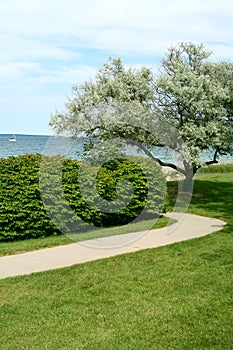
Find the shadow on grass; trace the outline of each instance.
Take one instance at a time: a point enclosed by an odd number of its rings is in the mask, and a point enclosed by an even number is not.
[[[231,181],[218,181],[198,180],[200,179],[195,180],[194,190],[192,199],[191,204],[191,209],[194,205],[195,209],[197,207],[201,210],[212,212],[215,217],[228,218],[232,221],[233,209],[233,176]]]
[[[206,174],[202,179],[201,177],[194,180],[194,188],[191,202],[188,211],[193,213],[194,209],[196,214],[210,216],[224,220],[228,220],[229,225],[233,225],[233,174],[219,174],[215,176],[212,175],[210,180],[206,179]],[[178,183],[174,181],[169,183],[168,184],[167,208],[171,209],[174,206],[176,198],[178,186]]]

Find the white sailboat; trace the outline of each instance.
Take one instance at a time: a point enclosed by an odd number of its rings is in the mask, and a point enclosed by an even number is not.
[[[8,141],[12,142],[16,142],[16,136],[14,135],[8,139],[10,140]]]

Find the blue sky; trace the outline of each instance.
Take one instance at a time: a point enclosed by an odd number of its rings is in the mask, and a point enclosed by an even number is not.
[[[142,65],[151,66],[156,74],[159,64],[168,47],[182,41],[191,41],[195,43],[202,43],[209,49],[213,51],[213,59],[232,61],[233,57],[233,4],[231,0],[143,0],[0,0],[0,129],[1,133],[52,134],[48,125],[50,116],[55,110],[64,111],[66,96],[71,96],[71,86],[93,78],[98,68],[102,66],[109,56],[122,58],[127,65],[138,67]]]

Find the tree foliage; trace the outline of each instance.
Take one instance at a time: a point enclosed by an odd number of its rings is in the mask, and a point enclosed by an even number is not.
[[[165,117],[179,132],[186,145],[189,150],[194,173],[203,163],[201,156],[203,150],[213,150],[213,158],[207,162],[208,164],[217,162],[218,155],[224,154],[232,151],[232,106],[233,66],[224,62],[217,63],[207,62],[211,52],[204,49],[202,45],[196,46],[190,43],[184,43],[175,48],[171,48],[162,62],[163,68],[163,72],[158,78],[156,82],[156,102],[159,109]]]
[[[205,49],[203,45],[195,45],[191,43],[182,43],[170,48],[162,61],[160,74],[154,77],[150,68],[143,67],[137,70],[126,69],[120,59],[111,58],[98,72],[95,81],[86,82],[82,85],[73,87],[74,95],[67,101],[65,113],[54,113],[51,118],[50,124],[57,134],[66,133],[75,137],[83,133],[90,137],[88,147],[94,145],[92,138],[97,138],[98,142],[113,138],[130,139],[134,142],[138,142],[145,153],[161,165],[168,166],[179,171],[185,175],[186,179],[190,180],[199,168],[205,164],[217,163],[219,155],[232,153],[233,138],[232,128],[233,124],[233,64],[226,62],[215,62],[210,61],[211,52]],[[153,145],[163,147],[169,147],[182,155],[183,166],[179,167],[172,163],[168,164],[157,158],[153,151]],[[211,154],[210,159],[204,162],[202,158],[203,151],[207,151]],[[159,136],[163,134],[163,139]],[[153,131],[157,128],[157,132]]]
[[[80,85],[74,85],[72,88],[73,96],[66,101],[66,112],[62,113],[56,112],[51,115],[50,126],[55,130],[57,134],[62,134],[66,133],[72,136],[78,136],[82,131],[91,136],[96,123],[96,114],[92,112],[104,105],[109,105],[119,103],[131,103],[138,102],[147,108],[153,102],[153,91],[150,84],[153,82],[153,76],[151,70],[148,68],[142,67],[140,70],[126,69],[123,64],[121,58],[109,58],[108,62],[99,70],[94,82],[90,81]]]

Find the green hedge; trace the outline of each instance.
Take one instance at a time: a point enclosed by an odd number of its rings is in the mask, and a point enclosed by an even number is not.
[[[4,241],[31,238],[40,236],[44,236],[58,232],[48,216],[40,196],[39,179],[39,173],[41,157],[40,155],[24,155],[26,156],[12,157],[0,160],[0,241]]]
[[[229,163],[226,163],[222,164],[217,164],[206,166],[203,167],[198,170],[198,173],[226,173],[233,172],[233,164]]]
[[[146,205],[144,217],[162,212],[165,199],[166,187],[165,179],[159,167],[146,159],[134,158],[133,161],[129,159],[119,159],[111,161],[105,164],[98,170],[92,167],[80,178],[87,194],[88,204],[80,190],[79,181],[82,167],[82,163],[74,160],[57,157],[46,157],[38,155],[26,155],[0,160],[0,241],[6,241],[39,237],[57,234],[61,232],[69,233],[84,229],[84,222],[96,226],[112,226],[126,224],[138,217]],[[60,172],[58,164],[63,164]],[[98,176],[91,177],[96,171]],[[96,186],[96,193],[91,190]],[[125,207],[124,202],[129,202]],[[117,210],[121,205],[122,209]],[[111,205],[109,211],[109,202]]]

